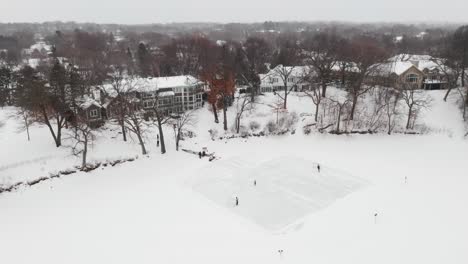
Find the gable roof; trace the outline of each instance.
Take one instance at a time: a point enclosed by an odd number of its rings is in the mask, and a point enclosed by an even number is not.
[[[103,107],[95,100],[89,97],[85,97],[83,102],[79,105],[80,108],[85,110],[91,107],[91,106],[95,106],[99,108]]]

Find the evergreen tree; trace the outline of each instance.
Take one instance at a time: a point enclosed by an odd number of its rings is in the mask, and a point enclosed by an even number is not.
[[[11,105],[11,92],[10,87],[12,80],[12,74],[10,69],[6,67],[2,67],[1,69],[0,67],[0,106]]]
[[[145,77],[152,76],[151,55],[148,51],[146,46],[144,43],[140,43],[138,47],[137,54],[138,63],[139,67],[139,74],[143,77]]]

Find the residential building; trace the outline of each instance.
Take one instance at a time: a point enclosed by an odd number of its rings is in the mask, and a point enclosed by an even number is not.
[[[309,89],[309,84],[304,81],[304,77],[309,73],[309,67],[305,66],[289,66],[277,65],[275,68],[271,69],[268,73],[259,75],[261,82],[260,88],[260,92],[264,93],[267,92],[274,92],[284,90],[284,80],[286,77],[286,86],[288,90],[298,91],[302,91],[304,89]]]
[[[448,82],[447,77],[445,73],[450,72],[442,64],[440,60],[427,55],[418,55],[400,54],[389,59],[384,63],[378,65],[379,69],[377,74],[382,78],[387,80],[389,85],[393,85],[398,88],[405,86],[411,85],[420,89],[432,90],[435,89],[443,89],[447,88]]]
[[[204,83],[192,76],[187,75],[183,76],[162,77],[152,78],[143,78],[132,80],[132,84],[122,84],[122,86],[131,86],[130,92],[137,106],[151,114],[154,110],[156,105],[158,110],[167,115],[181,113],[185,111],[200,108],[203,106],[202,96],[204,91]],[[109,117],[113,117],[116,112],[112,110],[116,96],[111,84],[107,84],[102,87],[111,98],[104,99],[103,105]]]

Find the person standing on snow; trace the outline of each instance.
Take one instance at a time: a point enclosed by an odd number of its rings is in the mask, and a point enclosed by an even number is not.
[[[235,205],[238,206],[239,204],[239,200],[237,196],[236,195],[235,201]]]
[[[318,163],[317,168],[317,169],[320,174],[320,165]]]

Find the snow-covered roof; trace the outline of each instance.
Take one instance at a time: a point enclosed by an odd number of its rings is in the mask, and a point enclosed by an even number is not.
[[[345,63],[347,64],[346,71],[351,72],[358,72],[360,71],[356,64],[357,63],[351,62],[339,61],[335,61],[335,63],[332,68],[333,71],[341,71],[341,67],[343,63]]]
[[[149,86],[150,85],[154,87],[156,87],[156,89],[167,88],[185,87],[192,86],[200,84],[202,84],[202,82],[196,78],[190,75],[183,75],[181,76],[163,77],[151,78],[145,79]]]
[[[279,76],[281,72],[290,72],[290,76],[295,77],[302,77],[306,75],[310,70],[310,67],[306,66],[289,66],[277,65],[276,67],[268,72],[267,75],[272,76]]]
[[[175,92],[173,91],[161,91],[163,92],[158,92],[158,96],[161,97],[175,96]]]
[[[433,57],[429,55],[424,55],[406,54],[399,54],[397,55],[392,57],[387,60],[390,61],[416,61],[427,60],[431,60]]]
[[[396,36],[394,40],[396,42],[401,42],[402,41],[404,37],[402,36]]]
[[[204,84],[200,80],[190,75],[181,75],[183,76],[160,77],[146,78],[128,79],[124,79],[119,85],[119,90],[122,92],[129,92],[133,91],[144,92],[152,92],[157,91],[160,89],[172,89],[182,87],[191,87],[197,85]],[[108,83],[101,86],[106,92],[109,96],[114,97],[116,96],[115,88],[112,83]]]
[[[37,68],[40,64],[42,60],[40,59],[35,58],[32,58],[25,60],[23,64],[25,64],[33,68]]]
[[[227,42],[224,40],[217,40],[216,43],[216,45],[221,46],[225,45]]]
[[[281,72],[289,73],[290,78],[291,77],[302,78],[310,72],[310,67],[306,66],[285,66],[279,65],[274,68],[270,70],[267,74],[259,74],[259,77],[262,83],[262,85],[270,85],[271,78],[278,78],[281,80],[282,76]]]
[[[39,42],[38,42],[34,44],[29,48],[31,50],[29,51],[34,51],[36,49],[40,51],[44,50],[47,51],[51,51],[51,45],[49,45],[42,41],[41,41]]]
[[[102,106],[94,99],[89,97],[85,97],[83,100],[83,102],[78,106],[82,109],[87,109],[93,105],[100,108]]]
[[[437,63],[437,59],[429,55],[422,55],[404,54],[400,54],[395,56],[388,59],[386,63],[383,63],[379,65],[380,70],[382,74],[389,73],[393,73],[397,75],[401,75],[409,69],[414,66],[416,68],[421,71],[428,70],[430,71],[436,69],[443,69],[442,63]]]

